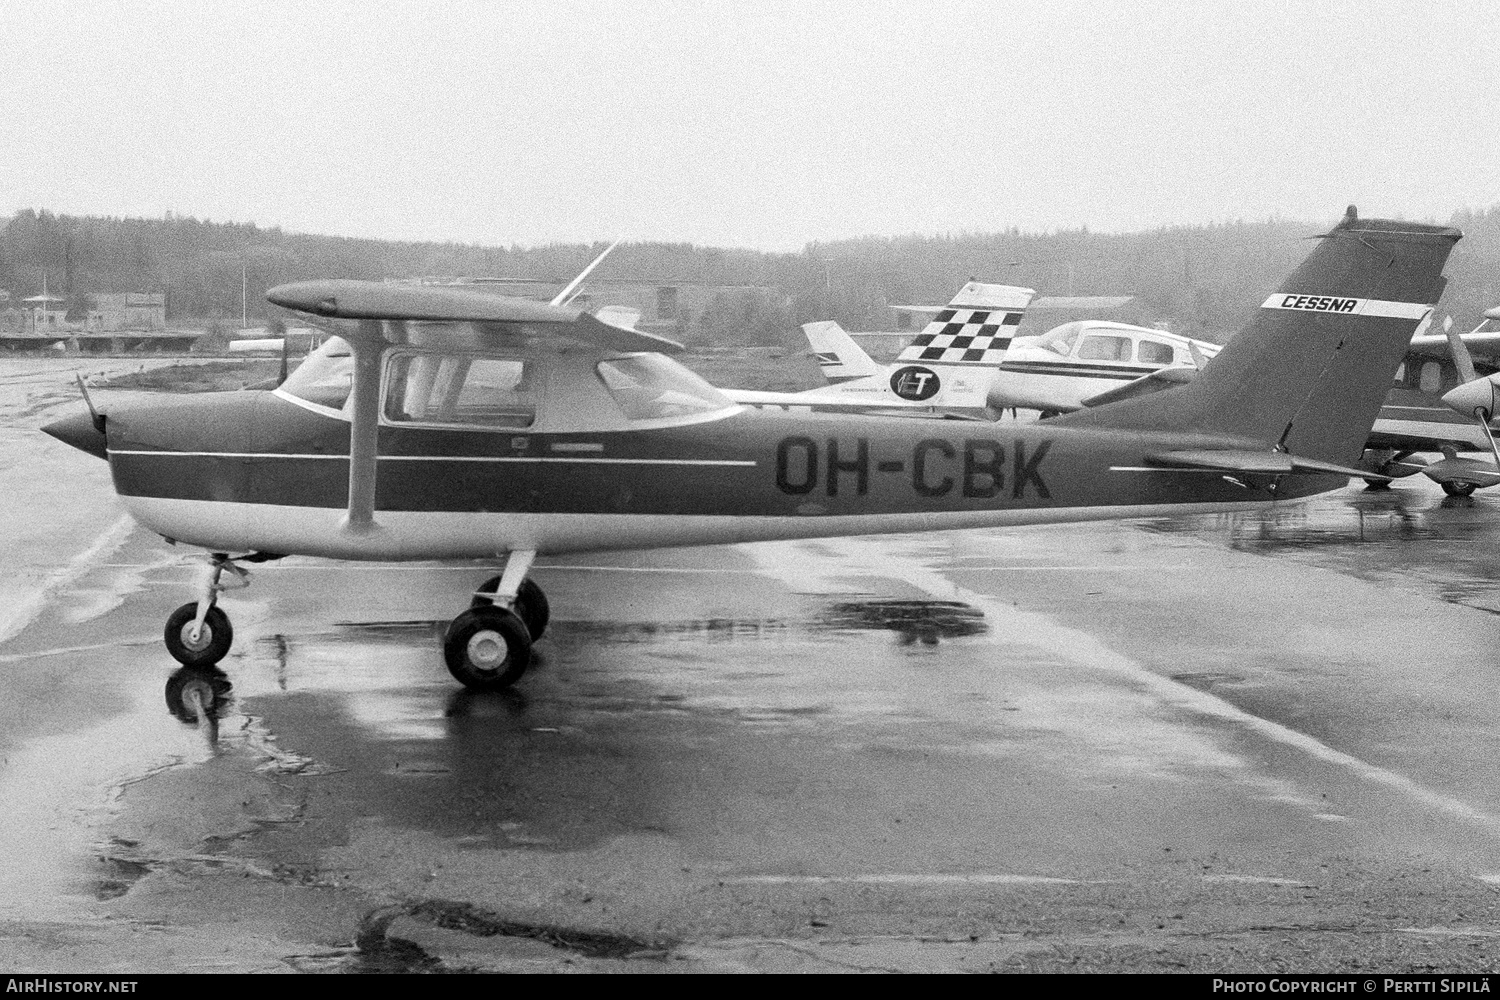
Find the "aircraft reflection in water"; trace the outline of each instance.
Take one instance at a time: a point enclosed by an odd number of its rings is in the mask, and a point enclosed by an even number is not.
[[[504,559],[503,573],[480,586],[442,641],[447,667],[465,686],[503,688],[520,678],[549,622],[548,600],[527,575],[538,554],[1059,522],[1261,508],[1340,488],[1352,475],[1397,364],[1442,289],[1441,270],[1460,232],[1447,227],[1358,218],[1352,207],[1236,338],[1188,385],[1035,423],[999,426],[962,421],[746,409],[665,356],[680,345],[576,308],[455,289],[327,280],[282,286],[267,293],[276,305],[352,322],[344,343],[326,345],[276,391],[228,393],[81,415],[45,428],[52,435],[109,461],[116,489],[134,518],[155,533],[213,553],[197,597],[168,618],[166,647],[183,664],[210,665],[228,653],[233,632],[216,596],[249,580],[242,564],[295,554],[369,560]]]

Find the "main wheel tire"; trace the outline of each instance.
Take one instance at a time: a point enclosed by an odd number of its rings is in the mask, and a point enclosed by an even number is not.
[[[209,608],[197,641],[192,638],[192,627],[197,615],[197,602],[191,602],[181,606],[169,616],[164,631],[164,642],[171,656],[184,666],[203,667],[215,665],[227,655],[233,640],[233,631],[228,616],[216,605]]]
[[[550,608],[547,598],[539,586],[529,579],[524,579],[518,591],[514,609],[527,627],[533,642],[541,638],[550,620]],[[471,601],[471,608],[495,606],[490,598],[479,595],[493,594],[497,591],[501,578],[497,576],[488,580],[480,586]]]
[[[444,638],[444,656],[449,672],[461,683],[472,690],[491,691],[507,688],[519,680],[529,666],[531,651],[531,635],[525,622],[515,612],[493,605],[470,608],[452,621]]]
[[[1363,480],[1367,484],[1366,489],[1373,491],[1382,491],[1392,489],[1391,483],[1385,480],[1371,479],[1367,478]]]
[[[1441,483],[1443,491],[1449,496],[1454,497],[1469,497],[1475,490],[1475,485],[1471,483],[1445,481]]]

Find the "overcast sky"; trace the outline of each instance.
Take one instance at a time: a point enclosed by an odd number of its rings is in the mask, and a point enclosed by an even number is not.
[[[1274,216],[1332,222],[1351,201],[1365,214],[1445,220],[1455,208],[1500,204],[1500,3],[1281,3],[813,2],[646,2],[328,3],[58,3],[5,0],[0,39],[0,213],[25,206],[69,213],[159,216],[166,211],[327,234],[505,244],[626,238],[794,250],[811,241],[855,236],[1076,227],[1113,231]]]

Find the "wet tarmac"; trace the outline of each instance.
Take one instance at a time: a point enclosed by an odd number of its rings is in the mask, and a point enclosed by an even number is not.
[[[1500,496],[1451,501],[1424,479],[1379,492],[1352,488],[1269,517],[1216,517],[786,543],[543,559],[534,573],[554,613],[532,670],[515,690],[485,697],[460,690],[441,665],[437,636],[491,566],[352,565],[294,558],[255,568],[253,586],[225,597],[237,639],[220,672],[178,670],[161,645],[161,623],[188,595],[195,559],[123,521],[104,466],[33,431],[76,403],[66,363],[36,360],[0,376],[0,478],[18,513],[0,526],[6,562],[0,605],[0,967],[17,971],[1350,971],[1493,970],[1500,959],[1500,714],[1495,693],[1500,675]]]

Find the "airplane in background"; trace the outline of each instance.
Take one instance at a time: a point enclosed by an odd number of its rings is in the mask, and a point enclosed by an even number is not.
[[[990,381],[983,400],[988,414],[1010,408],[1034,409],[1049,417],[1187,383],[1223,346],[1155,329],[1108,321],[1084,320],[1064,324],[1037,336],[1013,337],[1005,350],[992,350],[984,366]],[[1487,311],[1471,333],[1453,335],[1450,320],[1443,334],[1427,334],[1430,314],[1415,333],[1374,426],[1360,464],[1371,487],[1421,471],[1451,496],[1469,496],[1477,488],[1500,485],[1500,477],[1490,465],[1459,453],[1490,450],[1490,434],[1443,403],[1443,393],[1471,379],[1500,371],[1500,330],[1486,328],[1500,321],[1499,307]],[[835,323],[805,325],[808,338],[830,378],[846,378],[852,373],[865,376],[855,384],[870,385],[926,353],[936,331],[932,325],[901,356],[901,361],[882,369]],[[1429,464],[1417,455],[1441,452],[1444,457]],[[976,413],[971,393],[966,411]],[[940,410],[947,398],[933,397]],[[1475,375],[1464,378],[1465,364]],[[778,394],[756,394],[763,399]]]
[[[1222,346],[1161,330],[1108,321],[1086,320],[1067,323],[1039,335],[1015,338],[992,380],[988,403],[996,409],[1017,407],[1038,410],[1046,417],[1082,408],[1086,399],[1166,368],[1194,371],[1219,352]]]
[[[1387,476],[1420,472],[1440,484],[1449,496],[1469,496],[1476,489],[1500,485],[1500,474],[1480,460],[1460,456],[1459,451],[1493,451],[1493,408],[1490,417],[1476,423],[1471,412],[1455,413],[1446,395],[1454,389],[1500,371],[1500,331],[1485,328],[1500,318],[1500,307],[1487,310],[1474,330],[1466,334],[1453,333],[1451,319],[1444,322],[1444,334],[1426,335],[1424,326],[1413,339],[1371,433],[1363,465]],[[1443,459],[1428,464],[1410,461],[1417,452],[1442,452]]]
[[[278,306],[347,324],[278,388],[90,409],[43,428],[54,437],[108,461],[116,490],[136,522],[168,539],[209,553],[195,598],[169,615],[163,634],[169,654],[187,666],[215,665],[229,652],[234,630],[217,596],[248,581],[248,564],[297,555],[359,560],[491,559],[504,564],[448,626],[441,645],[448,670],[465,686],[486,691],[507,687],[522,676],[549,622],[548,601],[529,575],[537,557],[546,554],[1202,513],[1274,506],[1345,486],[1413,331],[1443,290],[1442,267],[1461,233],[1448,227],[1358,217],[1352,206],[1213,363],[1182,387],[1031,423],[996,424],[747,409],[670,359],[681,345],[575,308],[454,288],[320,280],[279,286],[266,294]]]
[[[969,281],[890,365],[877,363],[834,320],[805,324],[802,328],[829,386],[795,393],[725,390],[736,402],[757,407],[790,407],[832,410],[872,410],[984,415],[993,373],[1005,355],[1034,291],[1029,288]]]
[[[848,333],[832,320],[802,325],[803,332],[829,386],[796,393],[730,391],[732,397],[746,405],[875,411],[912,411],[992,418],[1005,409],[1035,409],[1049,416],[1081,408],[1082,400],[1166,366],[1198,366],[1218,352],[1220,345],[1159,330],[1106,321],[1082,321],[1064,324],[1042,335],[1014,336],[1029,305],[1050,300],[1076,310],[1097,302],[1102,309],[1130,301],[1124,297],[1081,297],[1035,300],[1033,289],[971,281],[943,308],[896,306],[898,310],[936,314],[892,363],[878,363],[854,341],[854,336],[913,337],[908,333]]]
[[[1491,425],[1477,426],[1466,411],[1461,417],[1446,404],[1442,394],[1475,378],[1500,372],[1500,331],[1484,329],[1490,322],[1500,320],[1500,307],[1486,312],[1480,324],[1468,334],[1453,333],[1450,321],[1443,335],[1426,334],[1432,316],[1425,317],[1412,339],[1373,426],[1359,465],[1375,475],[1364,477],[1371,487],[1384,487],[1390,479],[1423,473],[1451,496],[1469,496],[1477,488],[1500,485],[1500,475],[1482,461],[1461,456],[1459,452],[1491,450]],[[1123,386],[1100,377],[1092,383],[1096,394],[1089,394],[1089,377],[1076,376],[1073,400],[1055,396],[1049,402],[1064,412],[1101,405],[1170,388],[1190,381],[1206,359],[1195,359],[1195,365],[1166,365]],[[1445,457],[1427,464],[1419,453],[1440,453]]]

